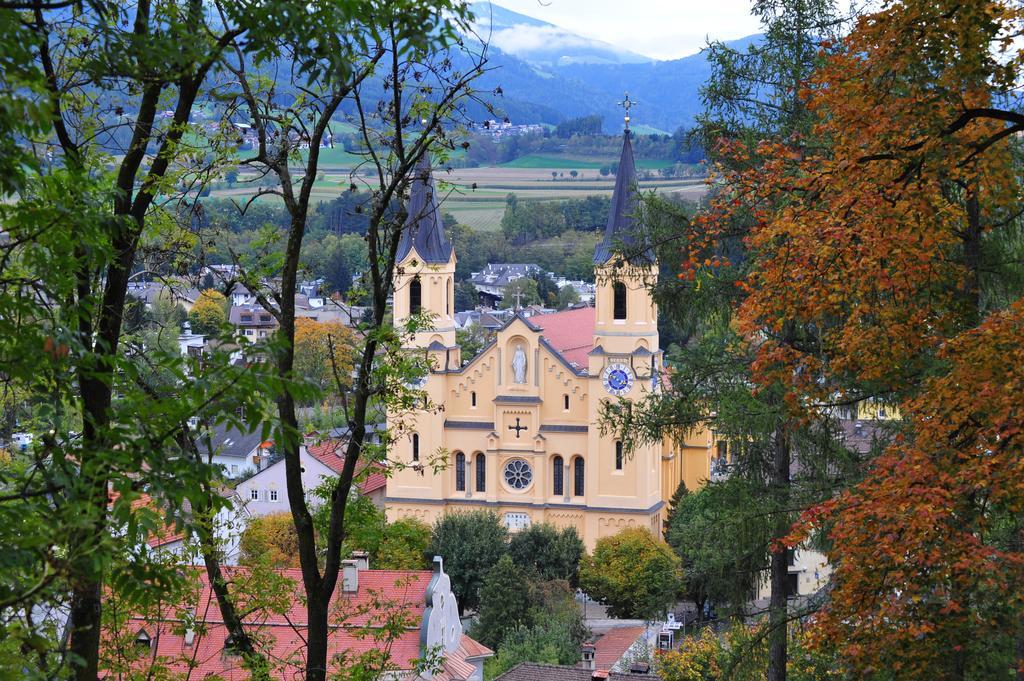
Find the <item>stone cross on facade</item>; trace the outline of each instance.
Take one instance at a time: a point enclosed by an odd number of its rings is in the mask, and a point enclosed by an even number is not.
[[[520,418],[516,416],[516,424],[507,428],[510,430],[514,430],[516,433],[516,438],[519,439],[520,437],[520,432],[529,428],[520,424]]]

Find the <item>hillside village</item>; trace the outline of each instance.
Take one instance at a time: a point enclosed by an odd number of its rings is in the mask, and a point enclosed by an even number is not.
[[[573,0],[544,3],[387,0],[237,2],[0,0],[0,600],[0,681],[834,681],[1014,681],[1024,676],[1024,477],[1021,466],[1024,377],[1024,212],[1021,207],[1023,9],[1005,0],[897,0],[870,7],[788,0],[691,8],[645,0],[626,8]]]

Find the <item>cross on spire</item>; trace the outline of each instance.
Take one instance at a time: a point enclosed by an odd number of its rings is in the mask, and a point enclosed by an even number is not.
[[[617,106],[623,107],[625,111],[624,121],[625,123],[625,130],[629,132],[631,119],[630,112],[631,108],[639,105],[639,103],[630,99],[628,92],[626,92],[624,96],[624,100],[617,103]]]

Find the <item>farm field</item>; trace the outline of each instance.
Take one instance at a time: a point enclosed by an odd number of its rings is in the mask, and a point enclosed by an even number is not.
[[[602,177],[596,169],[579,169],[577,179],[571,179],[568,174],[553,180],[549,169],[536,167],[512,167],[504,166],[454,169],[450,171],[438,170],[435,174],[443,199],[442,210],[454,216],[459,222],[481,231],[495,231],[499,229],[507,195],[514,192],[520,201],[546,201],[584,198],[590,195],[610,196],[614,187],[614,176]],[[362,185],[361,176],[352,177],[348,170],[326,166],[314,186],[312,197],[314,203],[331,200],[348,190],[351,182]],[[690,200],[698,200],[707,191],[702,179],[640,180],[640,189],[672,194]],[[223,185],[212,191],[211,196],[243,201],[255,194],[258,188],[245,182],[246,175],[242,173],[233,188]],[[278,201],[276,196],[262,196],[258,201]],[[342,152],[333,154],[334,159],[352,155]],[[333,153],[339,150],[322,150]]]
[[[574,157],[566,155],[549,154],[530,154],[506,163],[501,167],[518,168],[531,168],[568,171],[573,169],[580,170],[586,169],[595,170],[607,165],[616,159],[605,161],[592,158]],[[636,166],[640,169],[656,170],[674,165],[670,160],[636,159]]]

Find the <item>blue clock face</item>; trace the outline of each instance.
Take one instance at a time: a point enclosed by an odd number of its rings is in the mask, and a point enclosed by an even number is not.
[[[620,369],[615,369],[609,373],[608,380],[610,387],[616,390],[624,390],[628,385],[629,377],[625,372]]]
[[[629,391],[632,387],[634,378],[632,372],[629,367],[621,364],[610,364],[603,373],[602,381],[606,391],[614,395],[619,396],[623,395]]]

